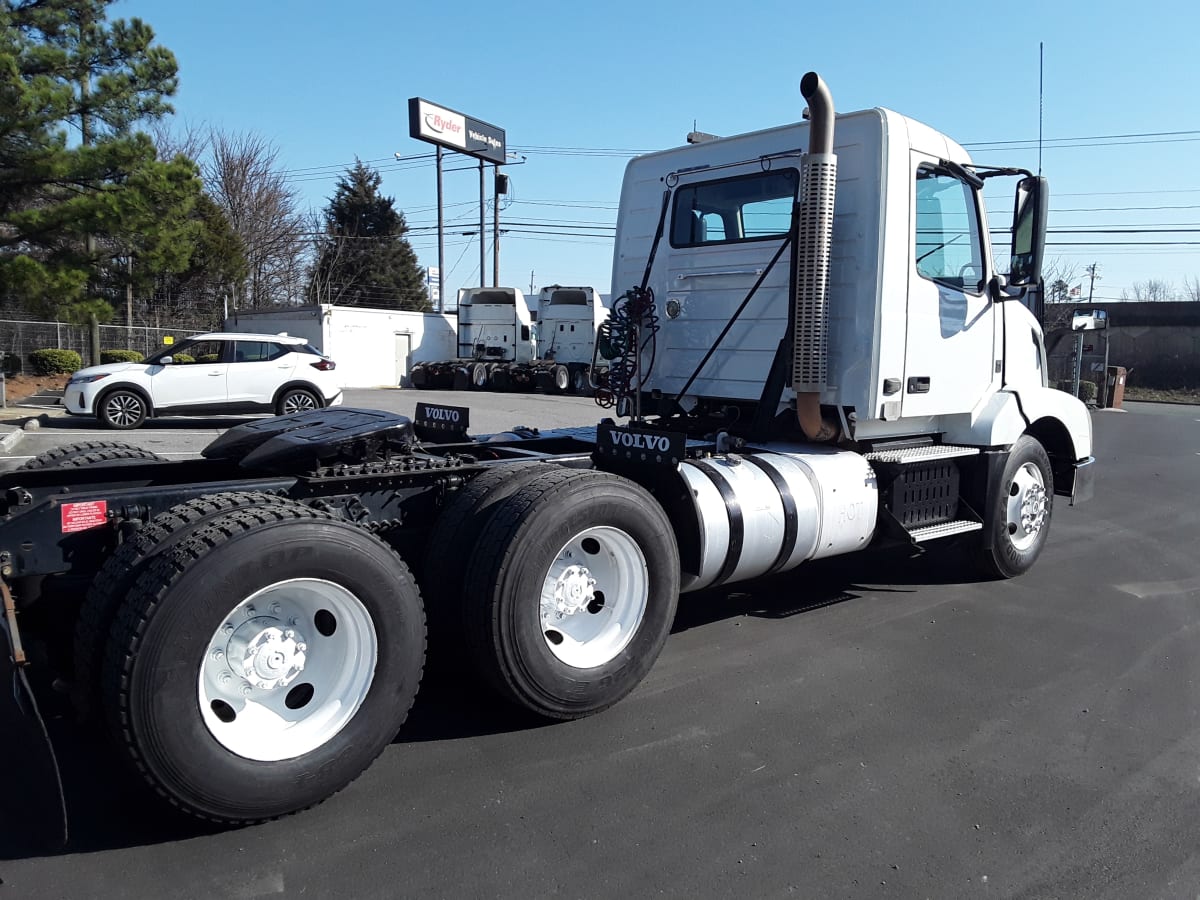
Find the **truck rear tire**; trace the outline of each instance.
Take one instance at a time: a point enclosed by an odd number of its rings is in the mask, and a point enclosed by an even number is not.
[[[502,501],[548,470],[547,464],[535,462],[515,462],[498,466],[479,475],[453,495],[436,520],[428,542],[421,580],[431,635],[431,656],[435,662],[458,661],[453,648],[462,646],[463,613],[464,559],[469,557],[485,525]]]
[[[61,467],[65,460],[99,451],[126,450],[142,453],[150,452],[126,443],[115,441],[84,441],[65,445],[48,450],[27,461],[18,468],[22,471],[47,469]],[[165,458],[154,455],[160,461]]]
[[[574,368],[571,374],[571,389],[574,394],[581,396],[586,396],[590,389],[587,367],[581,365]]]
[[[391,741],[409,713],[420,679],[426,645],[421,597],[404,563],[386,544],[365,530],[304,507],[270,505],[224,513],[159,556],[140,576],[118,613],[107,649],[102,686],[106,710],[124,752],[156,792],[191,815],[225,824],[241,824],[274,818],[317,804],[353,781]]]
[[[1032,436],[1022,435],[1012,447],[995,497],[990,500],[984,523],[985,542],[992,545],[979,547],[978,560],[982,572],[992,577],[1013,578],[1031,569],[1040,554],[1048,537],[1054,494],[1053,473],[1050,461],[1042,445]]]
[[[557,469],[536,478],[507,499],[485,523],[466,571],[463,614],[473,662],[503,698],[552,719],[577,718],[606,709],[631,692],[650,670],[669,634],[679,596],[679,555],[670,522],[656,500],[639,485],[618,476],[590,470]]]
[[[476,363],[470,368],[471,388],[477,390],[487,390],[490,384],[491,375],[488,364],[484,363]]]
[[[76,621],[74,636],[74,676],[72,699],[79,717],[86,720],[94,716],[107,638],[121,603],[150,563],[163,551],[189,536],[212,519],[234,509],[271,505],[287,505],[294,502],[278,496],[256,491],[241,491],[208,495],[179,504],[158,515],[111,553],[92,581]]]
[[[565,393],[569,388],[571,384],[570,379],[570,374],[566,366],[559,364],[553,366],[550,373],[552,388],[555,393]]]

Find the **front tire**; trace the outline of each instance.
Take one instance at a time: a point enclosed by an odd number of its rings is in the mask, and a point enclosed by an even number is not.
[[[601,711],[622,699],[642,681],[664,645],[674,618],[679,588],[679,555],[670,522],[653,496],[632,481],[606,473],[560,468],[525,485],[503,503],[484,526],[466,572],[463,614],[474,661],[490,684],[511,702],[549,718],[570,719]]]
[[[153,789],[190,814],[225,824],[241,824],[277,817],[316,804],[350,783],[383,751],[403,723],[415,697],[423,665],[425,637],[421,598],[405,564],[384,542],[360,528],[300,506],[265,506],[226,513],[168,549],[139,578],[119,611],[110,636],[103,677],[104,704],[122,748]]]
[[[996,495],[990,499],[985,524],[985,546],[980,549],[979,563],[983,572],[992,577],[1013,578],[1031,569],[1048,539],[1054,492],[1053,473],[1049,458],[1041,444],[1030,435],[1024,435],[1012,446]]]
[[[105,427],[116,430],[130,430],[138,428],[145,420],[149,414],[149,407],[143,397],[135,391],[124,389],[116,389],[102,396],[98,404],[97,415],[100,421]]]

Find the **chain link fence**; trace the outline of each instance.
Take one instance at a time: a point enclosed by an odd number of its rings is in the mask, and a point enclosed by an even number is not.
[[[0,319],[0,355],[5,373],[14,374],[30,371],[29,354],[36,350],[51,348],[73,350],[79,353],[85,365],[97,364],[100,360],[89,360],[89,326],[61,322]],[[200,333],[201,329],[114,325],[100,325],[100,350],[121,349],[135,350],[146,356],[164,347],[164,337],[171,336],[178,340],[191,334]]]

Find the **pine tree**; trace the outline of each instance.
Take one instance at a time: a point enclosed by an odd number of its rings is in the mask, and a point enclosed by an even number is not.
[[[132,253],[140,266],[174,272],[187,266],[196,229],[190,213],[201,191],[195,164],[183,157],[160,162],[150,137],[132,130],[137,123],[158,118],[172,111],[166,100],[176,89],[177,64],[171,52],[153,44],[153,31],[139,19],[105,22],[109,0],[0,0],[0,299],[21,302],[43,313],[94,324],[112,315],[112,302],[123,295],[128,257]]]
[[[309,300],[319,302],[430,311],[424,275],[406,235],[408,229],[403,214],[394,209],[394,199],[380,195],[381,175],[358,160],[338,181],[334,195],[324,213],[324,233],[320,240],[309,286]]]

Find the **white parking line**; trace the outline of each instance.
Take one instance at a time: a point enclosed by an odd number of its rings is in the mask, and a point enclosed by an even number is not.
[[[38,429],[25,432],[25,437],[61,437],[68,434],[72,436],[101,436],[110,438],[115,440],[150,435],[160,436],[216,433],[226,429],[214,427],[201,429],[141,429],[129,432],[124,432],[109,430],[86,431],[71,429]]]
[[[156,450],[151,452],[153,452],[160,456],[182,456],[187,457],[194,456],[198,457],[201,455],[196,451],[162,451]],[[13,460],[13,461],[34,459],[36,455],[12,455],[10,456],[0,456],[0,460]]]

